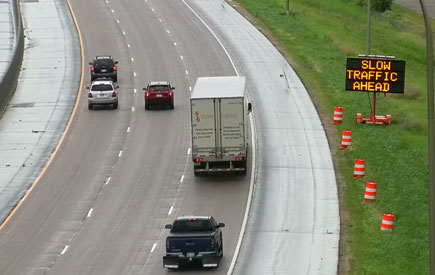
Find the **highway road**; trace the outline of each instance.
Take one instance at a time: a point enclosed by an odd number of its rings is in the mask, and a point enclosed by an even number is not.
[[[225,275],[231,262],[240,231],[249,190],[250,176],[207,177],[194,178],[189,152],[190,142],[189,101],[190,89],[198,76],[235,75],[235,71],[225,52],[213,36],[181,1],[151,1],[145,0],[105,1],[70,0],[83,38],[84,60],[86,65],[95,55],[111,55],[119,61],[120,105],[118,111],[103,107],[87,110],[86,89],[81,89],[75,116],[60,149],[31,193],[0,232],[0,274],[165,274],[168,270],[161,268],[165,236],[164,225],[180,214],[214,215],[218,221],[226,223],[224,234],[225,255],[219,268],[208,273]],[[144,111],[142,87],[150,80],[169,80],[175,88],[175,110]],[[85,65],[84,86],[89,85],[89,68]],[[204,272],[194,267],[187,272],[198,273]]]

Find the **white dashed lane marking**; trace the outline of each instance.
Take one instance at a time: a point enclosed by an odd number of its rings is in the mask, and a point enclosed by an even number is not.
[[[168,215],[171,215],[172,212],[174,207],[172,206],[171,206],[168,212]]]
[[[62,250],[61,255],[64,255],[69,247],[68,245],[65,245],[64,249]]]
[[[93,210],[93,208],[91,208],[88,213],[87,216],[87,218],[91,217]]]
[[[109,183],[111,179],[111,177],[109,177],[106,181],[105,183],[106,185],[109,184]]]
[[[157,243],[154,243],[152,247],[150,252],[153,253],[157,245]]]
[[[132,128],[128,127],[126,132],[129,133],[131,129]]]
[[[122,149],[119,153],[118,157],[121,157],[123,152]]]
[[[184,175],[183,174],[180,180],[180,183],[182,183],[184,179]]]

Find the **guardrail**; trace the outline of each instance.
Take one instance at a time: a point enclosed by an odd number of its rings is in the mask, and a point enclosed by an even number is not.
[[[3,113],[7,104],[8,103],[16,88],[18,78],[22,63],[24,50],[24,33],[21,15],[20,4],[20,0],[13,0],[13,5],[14,21],[16,33],[15,39],[16,43],[13,50],[12,59],[8,66],[2,79],[0,79],[0,118]]]

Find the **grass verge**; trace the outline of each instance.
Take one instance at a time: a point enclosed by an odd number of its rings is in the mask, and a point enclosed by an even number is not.
[[[381,14],[374,14],[372,20],[372,35],[371,54],[392,55],[401,60],[406,60],[406,86],[404,95],[377,96],[377,115],[392,114],[393,124],[389,126],[359,125],[355,123],[355,113],[362,113],[365,117],[370,116],[370,105],[368,94],[345,91],[346,57],[353,57],[366,52],[366,23],[367,17],[365,9],[348,0],[290,0],[290,16],[285,15],[285,0],[237,0],[256,20],[260,25],[274,36],[309,90],[323,121],[332,123],[333,106],[344,106],[344,123],[336,127],[335,140],[340,140],[342,130],[352,130],[353,143],[351,148],[343,151],[338,150],[339,142],[333,142],[337,167],[346,184],[340,189],[340,206],[347,214],[347,218],[342,220],[342,232],[346,235],[341,244],[341,257],[347,257],[347,267],[340,266],[340,273],[361,274],[429,274],[429,204],[427,128],[426,47],[423,16],[394,4],[392,11]],[[376,181],[378,185],[377,202],[369,204],[362,202],[366,181]],[[394,213],[396,217],[394,232],[388,233],[379,231],[383,213]],[[366,162],[366,179],[353,180],[353,167],[355,158],[364,158]]]

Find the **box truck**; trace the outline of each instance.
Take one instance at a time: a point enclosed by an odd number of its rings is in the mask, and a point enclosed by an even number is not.
[[[217,172],[232,172],[246,175],[248,146],[247,141],[247,115],[251,110],[251,104],[246,102],[246,81],[245,77],[235,76],[229,77],[199,77],[196,82],[190,98],[191,110],[192,159],[194,164],[194,172],[195,176]]]

